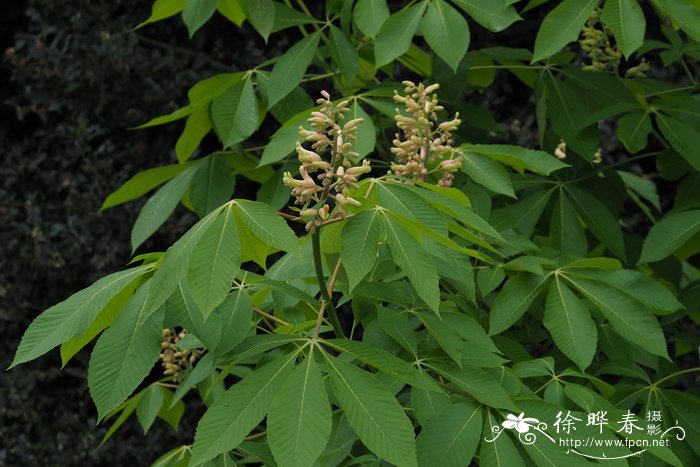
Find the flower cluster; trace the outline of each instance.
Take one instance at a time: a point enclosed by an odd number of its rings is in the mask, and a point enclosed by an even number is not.
[[[406,115],[402,115],[398,109],[395,119],[397,127],[402,133],[396,133],[391,150],[398,162],[391,164],[391,173],[422,182],[430,174],[439,179],[438,186],[450,186],[456,171],[462,166],[463,158],[461,151],[452,145],[452,134],[461,123],[458,112],[454,119],[439,123],[437,113],[444,108],[438,104],[436,92],[440,84],[433,84],[426,87],[421,82],[417,85],[409,81],[403,81],[405,96],[395,92],[394,101],[404,104]]]
[[[358,165],[352,162],[360,157],[352,149],[357,127],[363,122],[362,118],[352,119],[341,125],[342,120],[349,111],[349,101],[343,101],[334,106],[327,91],[321,91],[322,97],[316,101],[320,106],[319,110],[312,113],[308,121],[311,125],[311,131],[300,126],[300,134],[306,141],[311,143],[311,149],[304,148],[299,142],[295,147],[300,163],[299,172],[301,179],[295,179],[289,171],[283,174],[283,183],[291,189],[296,205],[301,205],[300,216],[306,220],[306,231],[312,231],[331,218],[331,207],[325,202],[329,199],[333,200],[337,209],[334,215],[345,216],[345,206],[349,205],[360,206],[359,202],[350,196],[349,189],[358,187],[357,181],[362,175],[371,171],[370,161],[364,160]]]
[[[600,9],[596,8],[588,19],[586,24],[581,32],[583,36],[579,42],[582,49],[591,60],[591,64],[582,67],[583,70],[598,71],[603,71],[616,70],[621,58],[621,53],[619,49],[611,44],[609,33],[600,20]]]
[[[183,338],[187,334],[184,329],[178,332],[170,328],[165,328],[162,333],[161,352],[160,357],[164,371],[164,375],[172,375],[175,381],[179,380],[180,374],[184,371],[191,369],[202,354],[202,350],[196,349],[191,350],[189,349],[182,350],[177,347],[177,342]]]

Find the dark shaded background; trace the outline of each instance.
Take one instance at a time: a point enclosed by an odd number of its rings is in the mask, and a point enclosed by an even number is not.
[[[186,90],[198,81],[215,73],[247,68],[262,61],[263,41],[217,17],[191,40],[178,17],[132,32],[131,28],[149,16],[151,2],[140,0],[30,0],[3,3],[0,29],[0,125],[0,273],[0,367],[7,368],[22,333],[37,314],[100,277],[123,268],[130,257],[129,232],[143,200],[98,213],[102,200],[121,183],[144,168],[175,162],[173,147],[184,122],[142,131],[125,130],[186,104]],[[95,410],[88,394],[86,379],[88,352],[80,353],[62,372],[57,350],[48,355],[8,372],[0,371],[0,466],[147,465],[165,451],[192,440],[193,428],[184,418],[178,434],[158,420],[147,439],[133,417],[102,449],[96,449],[109,424],[95,425]],[[192,216],[180,210],[143,250],[164,250],[192,223]],[[193,400],[189,409],[199,410],[198,403]]]
[[[151,0],[24,0],[4,3],[0,21],[0,109],[0,147],[3,159],[0,169],[0,367],[7,368],[20,337],[32,319],[42,311],[107,274],[123,268],[130,257],[129,232],[144,199],[98,213],[102,200],[129,177],[146,168],[176,162],[173,149],[184,121],[146,130],[127,131],[131,127],[186,104],[186,90],[198,81],[216,73],[251,68],[288,47],[295,34],[277,34],[269,47],[249,28],[239,29],[217,15],[191,39],[177,17],[134,31],[130,29],[149,16]],[[61,372],[58,350],[9,372],[0,371],[0,466],[64,466],[147,465],[162,453],[192,440],[194,428],[188,421],[201,409],[198,398],[191,399],[178,434],[158,420],[146,439],[133,416],[102,449],[96,449],[109,424],[96,425],[95,410],[87,389],[86,372],[89,353],[83,351]],[[506,131],[500,138],[504,142],[531,144],[535,134],[531,96],[511,74],[499,74],[497,85],[471,100],[491,108]],[[180,209],[144,246],[141,251],[163,251],[187,229],[195,217]],[[531,47],[538,20],[520,22],[496,38],[501,45]],[[494,35],[478,27],[472,29],[472,48],[488,46]],[[204,142],[205,149],[214,149],[217,143],[211,135]],[[611,141],[612,129],[603,127],[604,139]],[[320,9],[324,2],[309,1],[311,8]],[[527,16],[542,15],[547,11],[536,11]],[[632,226],[642,221],[627,219]]]

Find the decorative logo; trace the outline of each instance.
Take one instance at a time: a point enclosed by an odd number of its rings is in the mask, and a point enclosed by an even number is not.
[[[583,422],[582,418],[575,417],[570,411],[558,413],[552,427],[560,437],[556,438],[546,432],[548,424],[536,418],[525,417],[524,412],[517,416],[509,413],[503,423],[491,426],[491,438],[484,437],[485,442],[495,442],[502,433],[507,430],[515,430],[517,437],[522,444],[533,445],[538,440],[538,434],[542,435],[550,442],[567,448],[566,454],[572,453],[589,459],[606,460],[622,459],[635,456],[639,456],[650,447],[668,446],[671,438],[675,435],[675,440],[682,441],[686,435],[685,430],[676,423],[664,431],[657,422],[662,422],[662,415],[660,411],[648,411],[646,418],[647,424],[646,429],[639,425],[641,423],[635,414],[628,410],[616,423],[619,427],[616,431],[627,438],[599,438],[587,435],[580,437],[575,436],[577,422]],[[625,447],[629,449],[635,449],[642,448],[631,453],[612,457],[606,456],[604,452],[599,456],[581,452],[579,448],[607,448]],[[601,436],[603,432],[603,426],[608,425],[607,411],[600,411],[588,414],[586,426],[598,426]]]

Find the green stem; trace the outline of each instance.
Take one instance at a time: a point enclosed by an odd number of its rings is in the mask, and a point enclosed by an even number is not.
[[[658,155],[661,153],[658,151],[654,151],[633,156],[628,158],[605,166],[591,173],[572,180],[564,181],[563,184],[568,185],[573,184],[589,178],[594,177],[605,171],[645,158]]]
[[[323,270],[320,245],[320,229],[318,229],[312,233],[312,240],[313,256],[316,274],[323,300],[326,302],[326,308],[333,328],[335,333],[338,338],[345,338],[345,336],[341,326],[336,312],[329,292],[326,286],[325,277]]]
[[[681,375],[684,374],[700,371],[700,367],[694,367],[696,368],[692,368],[680,371],[677,372],[662,378],[654,382],[652,386],[657,386],[661,383],[667,380]]]

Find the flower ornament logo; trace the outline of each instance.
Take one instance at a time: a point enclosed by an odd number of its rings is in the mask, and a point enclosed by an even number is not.
[[[547,430],[547,424],[535,418],[526,418],[524,413],[520,413],[517,417],[513,414],[508,414],[505,421],[502,422],[501,425],[493,425],[491,428],[492,439],[484,438],[486,442],[493,442],[506,430],[516,430],[518,434],[518,438],[523,444],[530,445],[534,444],[537,439],[537,435],[529,430],[531,429],[538,432],[546,437],[554,444],[555,440],[543,430]]]
[[[524,418],[524,413],[520,413],[520,415],[516,417],[516,416],[512,414],[508,414],[506,420],[502,424],[503,428],[508,429],[514,429],[521,433],[528,433],[532,423],[535,425],[539,423],[539,420],[535,418]]]

